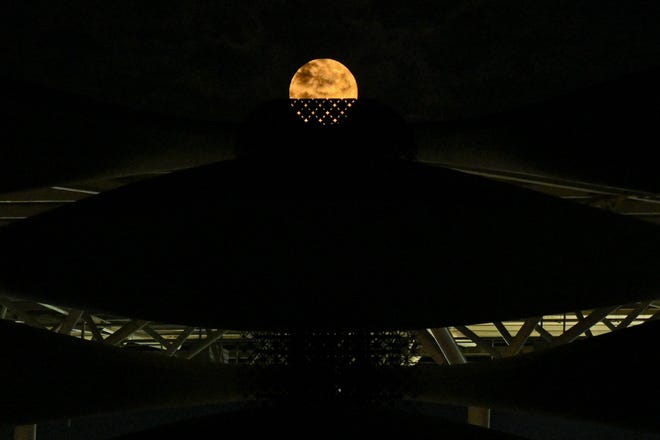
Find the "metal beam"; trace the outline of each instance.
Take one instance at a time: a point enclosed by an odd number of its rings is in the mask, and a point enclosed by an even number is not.
[[[627,315],[625,319],[620,322],[616,328],[621,329],[627,328],[639,315],[643,313],[648,309],[652,302],[653,301],[640,302],[628,315]]]
[[[647,320],[649,321],[653,320],[660,319],[660,309],[659,309]]]
[[[212,362],[219,363],[223,363],[223,361],[220,349],[218,345],[219,344],[212,344],[209,348],[209,357]],[[209,334],[212,330],[210,329],[206,329],[207,334]]]
[[[608,315],[619,308],[621,306],[617,306],[613,307],[606,307],[594,310],[584,319],[578,322],[566,331],[552,340],[549,346],[555,346],[571,342],[578,338],[583,333],[599,322]]]
[[[462,364],[467,362],[464,356],[450,332],[448,328],[444,327],[442,328],[434,328],[429,330],[437,342],[445,358],[449,364]]]
[[[88,324],[93,337],[93,340],[100,342],[102,342],[104,339],[102,335],[94,321],[92,316],[87,312],[83,312],[83,318],[87,324]]]
[[[441,365],[447,364],[448,362],[437,341],[433,335],[426,329],[421,330],[417,330],[412,332],[414,336],[417,341],[421,346],[425,354],[432,358],[436,364]]]
[[[0,306],[4,306],[10,311],[15,314],[23,321],[27,324],[33,327],[44,329],[45,326],[32,317],[28,312],[23,309],[20,305],[9,300],[5,298],[0,297]]]
[[[77,201],[68,199],[66,200],[0,200],[0,205],[46,205],[57,204],[74,203]]]
[[[167,350],[170,346],[171,342],[166,339],[155,330],[151,327],[148,325],[143,328],[144,331],[156,341],[160,343],[163,350]]]
[[[630,189],[605,185],[601,185],[584,182],[565,179],[548,177],[526,173],[519,173],[507,171],[485,169],[481,169],[476,167],[452,167],[453,169],[471,174],[475,174],[493,178],[548,187],[569,189],[579,191],[587,191],[591,193],[606,194],[614,195],[624,193],[631,197],[635,196],[640,197],[658,197],[655,194],[641,191],[634,191]]]
[[[502,352],[502,357],[508,357],[513,356],[519,354],[531,334],[539,322],[541,317],[535,317],[526,319],[507,348],[506,346]]]
[[[140,330],[149,323],[149,321],[141,320],[132,320],[127,323],[116,331],[103,340],[104,342],[110,345],[118,346],[124,341],[130,337],[136,332]]]
[[[553,335],[543,328],[541,323],[540,322],[536,324],[534,328],[539,334],[546,342],[551,343],[554,339]]]
[[[465,326],[456,326],[455,328],[464,335],[473,341],[480,348],[487,352],[495,358],[500,358],[502,354],[485,341],[474,332]]]
[[[171,343],[167,349],[166,356],[174,356],[176,352],[180,350],[185,341],[192,333],[196,329],[193,327],[187,327],[180,333],[176,340]]]
[[[225,332],[225,330],[218,330],[214,332],[209,334],[207,329],[207,336],[205,339],[201,340],[191,347],[191,350],[184,357],[187,359],[192,359],[201,352],[215,342],[220,339]]]
[[[64,309],[63,308],[44,303],[36,303],[43,307],[50,310],[54,311],[63,315],[66,316],[68,315],[68,312]]]
[[[83,194],[94,195],[100,194],[100,192],[76,188],[64,187],[55,186],[50,188],[56,190],[61,191],[79,193]]]
[[[508,330],[501,321],[496,321],[498,322],[494,322],[494,325],[497,329],[503,338],[507,345],[511,345],[513,338],[509,331]]]
[[[576,311],[575,314],[578,320],[578,322],[582,321],[586,318],[585,317],[581,311]],[[593,337],[593,334],[590,329],[585,330],[585,334],[589,337]]]
[[[82,316],[83,312],[82,310],[71,309],[60,325],[58,333],[68,335],[70,335],[74,327],[75,327]]]
[[[603,318],[603,319],[601,322],[606,326],[607,326],[610,331],[614,331],[618,328],[607,318]]]

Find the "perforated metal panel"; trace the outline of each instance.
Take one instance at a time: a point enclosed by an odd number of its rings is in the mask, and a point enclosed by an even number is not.
[[[356,99],[350,99],[339,98],[335,99],[291,99],[290,102],[291,107],[304,123],[314,123],[322,125],[333,125],[341,122],[348,117],[351,109],[355,103]]]

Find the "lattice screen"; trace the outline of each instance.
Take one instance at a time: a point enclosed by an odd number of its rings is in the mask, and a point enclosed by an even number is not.
[[[347,99],[341,98],[332,98],[328,99],[290,99],[291,107],[302,120],[306,123],[314,123],[324,125],[333,125],[339,123],[347,117],[356,100],[351,98]]]

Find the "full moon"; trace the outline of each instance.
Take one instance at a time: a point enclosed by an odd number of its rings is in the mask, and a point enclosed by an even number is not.
[[[357,99],[357,84],[355,78],[348,68],[339,62],[332,59],[324,58],[322,59],[314,59],[305,64],[297,70],[290,83],[289,94],[290,99]]]

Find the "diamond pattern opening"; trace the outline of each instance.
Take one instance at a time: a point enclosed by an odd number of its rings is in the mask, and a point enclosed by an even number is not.
[[[306,123],[324,125],[332,125],[340,123],[347,117],[356,100],[353,98],[328,98],[326,99],[290,99],[290,104],[293,111]]]

